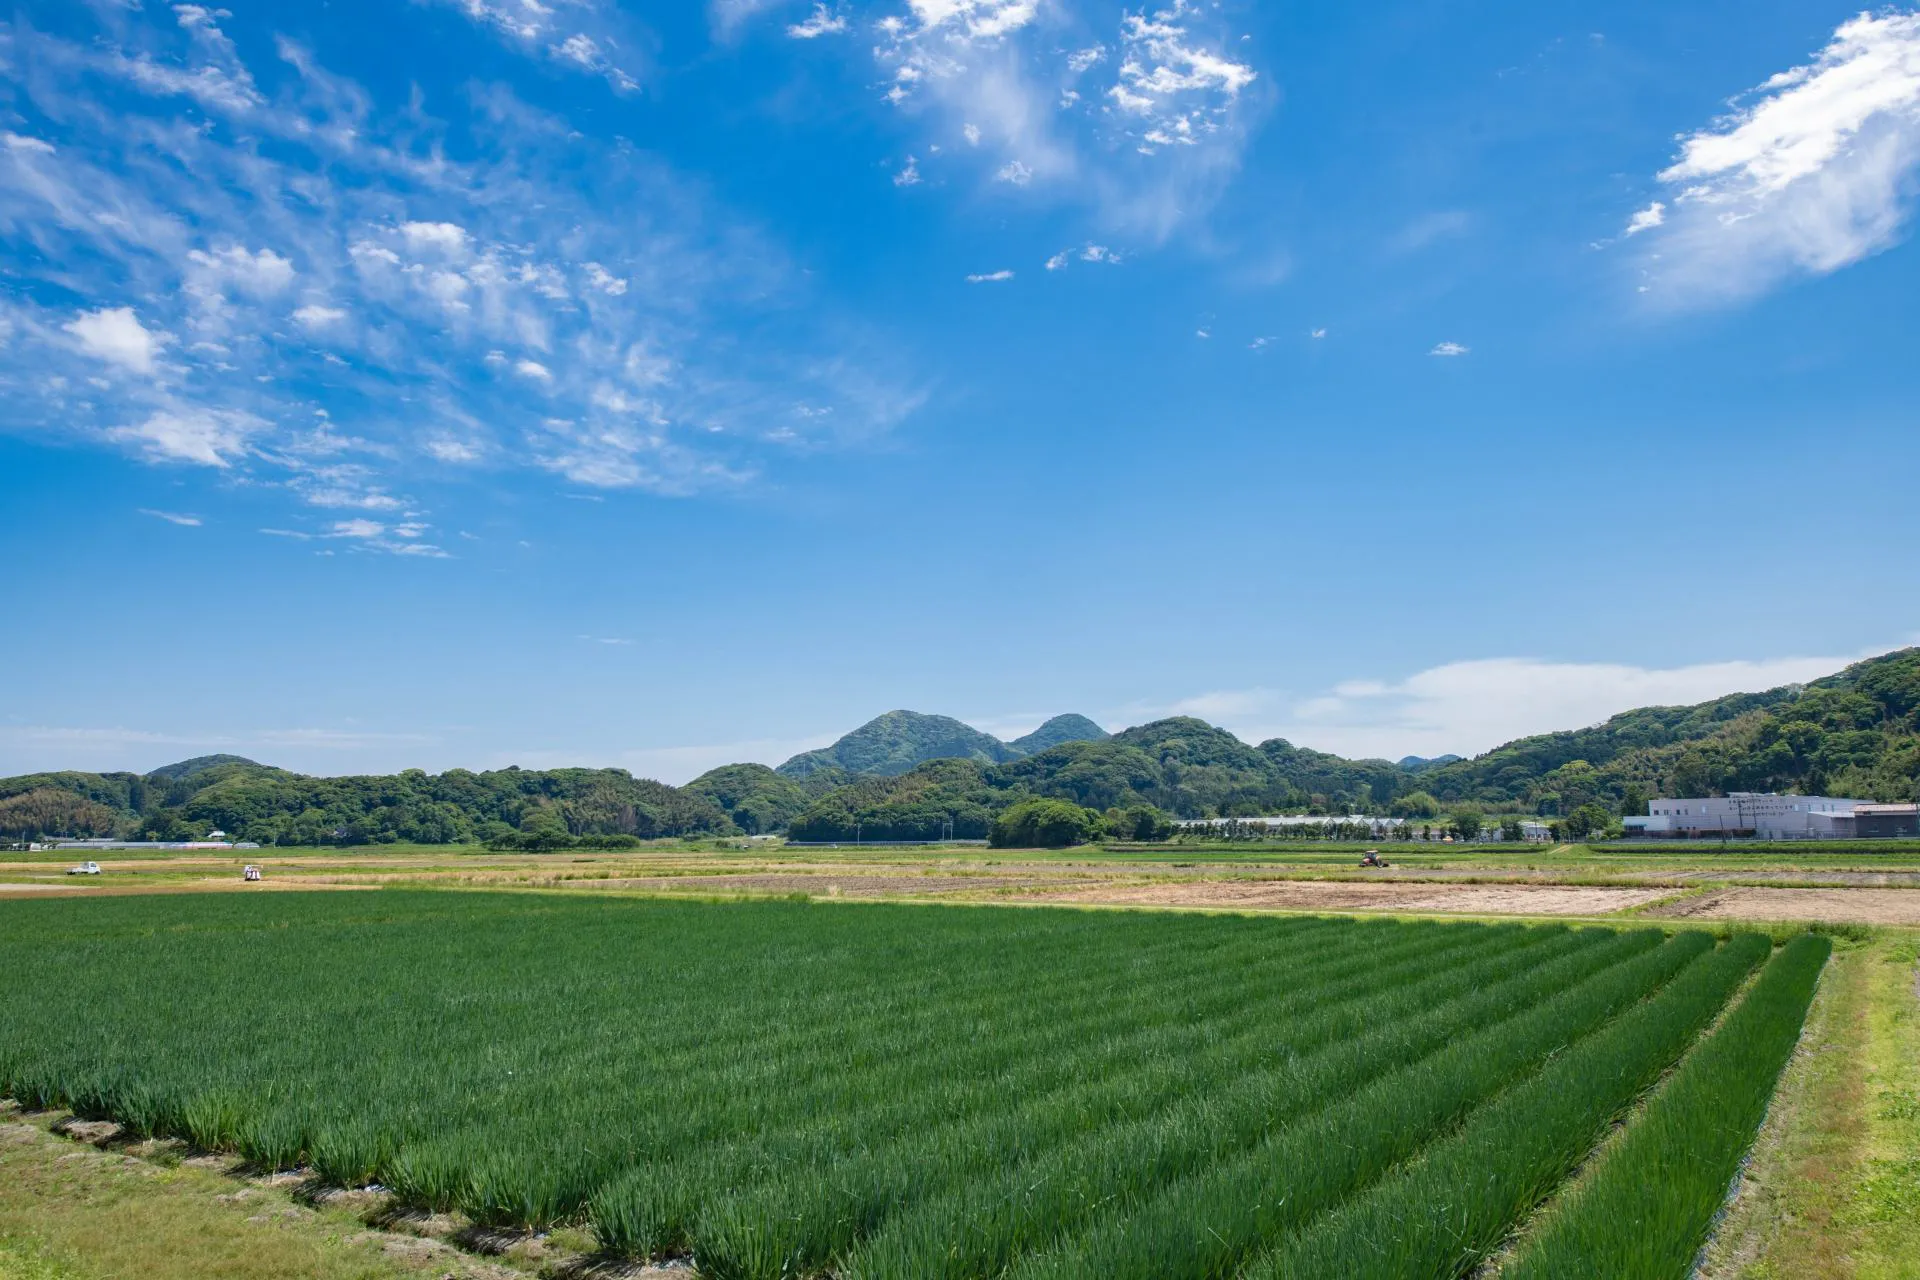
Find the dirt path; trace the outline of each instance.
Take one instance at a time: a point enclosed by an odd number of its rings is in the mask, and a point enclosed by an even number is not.
[[[1125,905],[1345,911],[1349,910],[1534,915],[1602,915],[1656,901],[1671,892],[1665,889],[1514,884],[1375,883],[1240,879],[1191,881],[1171,884],[1113,885],[1046,890],[1026,896],[1040,900]]]
[[[1854,887],[1825,889],[1801,888],[1738,887],[1683,900],[1648,913],[1679,918],[1848,923],[1875,925],[1920,926],[1920,890]]]

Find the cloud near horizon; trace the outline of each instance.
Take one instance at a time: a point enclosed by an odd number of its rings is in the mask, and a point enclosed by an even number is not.
[[[1615,714],[1645,706],[1693,704],[1736,693],[1763,691],[1828,676],[1877,651],[1855,655],[1723,661],[1664,668],[1512,658],[1469,660],[1432,667],[1400,680],[1355,679],[1306,698],[1267,688],[1215,691],[1160,705],[1137,704],[1091,716],[1111,732],[1173,715],[1194,715],[1228,730],[1252,746],[1275,736],[1302,747],[1358,758],[1430,757],[1450,753],[1471,757],[1526,736],[1589,727]],[[753,762],[776,766],[798,753],[826,746],[857,725],[848,724],[804,736],[755,738],[720,743],[639,747],[532,748],[473,756],[458,731],[413,733],[322,729],[171,731],[0,725],[0,774],[60,768],[152,770],[169,747],[197,755],[215,751],[272,753],[268,763],[317,774],[394,772],[402,768],[617,767],[676,786],[723,764]],[[1024,712],[969,717],[965,722],[1006,741],[1034,730],[1048,715]]]
[[[1624,664],[1555,662],[1521,657],[1460,661],[1422,670],[1402,680],[1356,679],[1304,698],[1265,688],[1217,691],[1182,700],[1157,713],[1195,715],[1225,727],[1250,744],[1279,736],[1298,746],[1356,758],[1455,755],[1472,757],[1524,736],[1589,727],[1619,713],[1645,706],[1694,704],[1738,692],[1759,692],[1832,674],[1865,655],[1712,662],[1669,668],[1648,668]]]

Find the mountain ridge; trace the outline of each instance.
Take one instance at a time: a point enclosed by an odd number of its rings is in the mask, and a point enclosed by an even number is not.
[[[862,776],[896,776],[932,759],[969,759],[988,764],[1003,763],[1069,741],[1106,739],[1107,732],[1087,717],[1071,713],[1054,716],[1023,737],[1008,743],[951,717],[901,709],[883,713],[842,736],[829,746],[795,755],[777,767],[776,772],[791,778],[806,778],[825,768],[837,768]]]
[[[1920,798],[1920,647],[1873,657],[1803,685],[1732,694],[1695,705],[1633,708],[1588,728],[1525,736],[1469,759],[1404,762],[1350,759],[1273,739],[1254,745],[1195,717],[1169,717],[1096,739],[1074,738],[1028,753],[950,718],[890,712],[826,748],[773,769],[763,764],[725,765],[677,788],[614,769],[404,771],[395,775],[310,777],[237,757],[200,757],[142,773],[53,771],[0,779],[0,832],[8,836],[112,835],[178,839],[216,828],[263,843],[471,842],[539,832],[585,838],[788,832],[809,838],[929,839],[982,833],[998,812],[1026,797],[1058,798],[1105,811],[1147,804],[1181,817],[1244,816],[1273,811],[1376,812],[1435,805],[1563,815],[1589,802],[1630,810],[1655,794],[1698,795],[1740,790],[1821,793],[1880,801]],[[909,761],[944,744],[966,753]]]

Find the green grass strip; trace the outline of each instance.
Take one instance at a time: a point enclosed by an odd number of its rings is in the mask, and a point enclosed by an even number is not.
[[[1831,943],[1826,937],[1805,934],[1783,947],[1726,1022],[1688,1056],[1583,1185],[1552,1212],[1502,1273],[1503,1280],[1579,1280],[1597,1275],[1686,1280],[1726,1195],[1738,1165],[1763,1120],[1778,1079],[1794,1049]]]
[[[1460,1129],[1357,1197],[1348,1200],[1247,1269],[1250,1280],[1339,1275],[1346,1280],[1413,1280],[1466,1275],[1497,1247],[1513,1225],[1561,1183],[1613,1123],[1700,1034],[1771,946],[1763,936],[1742,933],[1599,1032],[1558,1055],[1549,1066],[1474,1112]]]

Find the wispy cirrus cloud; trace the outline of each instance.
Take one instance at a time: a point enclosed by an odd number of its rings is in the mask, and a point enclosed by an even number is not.
[[[1749,298],[1791,278],[1828,274],[1896,244],[1906,233],[1920,176],[1920,12],[1891,9],[1850,18],[1809,62],[1774,75],[1736,102],[1727,116],[1682,138],[1679,157],[1658,175],[1664,195],[1631,215],[1622,232],[1637,246],[1643,294],[1660,306],[1688,307]]]
[[[599,0],[438,0],[492,31],[514,48],[560,68],[590,74],[606,80],[617,92],[637,90],[646,67],[643,51],[650,36],[616,4]]]
[[[155,509],[141,508],[138,513],[184,527],[201,527],[204,521],[197,515],[164,511]]]
[[[419,507],[410,489],[449,470],[532,468],[584,485],[680,494],[745,483],[792,448],[830,447],[889,429],[920,403],[877,338],[818,303],[806,278],[758,228],[731,216],[662,162],[625,144],[598,144],[493,86],[445,103],[471,144],[455,149],[423,100],[390,112],[290,40],[253,32],[272,57],[245,59],[216,12],[184,4],[168,15],[114,10],[90,41],[0,22],[0,63],[36,67],[15,89],[11,126],[0,139],[0,257],[10,276],[0,291],[0,390],[12,404],[5,429],[82,435],[158,463],[207,468],[237,483],[280,487],[305,507],[394,515]],[[386,540],[394,554],[429,555],[405,538]]]
[[[904,9],[885,12],[872,24],[879,38],[871,53],[888,78],[885,99],[911,117],[926,117],[967,145],[946,151],[950,163],[976,168],[981,178],[1040,199],[1090,204],[1104,224],[1155,242],[1210,204],[1234,169],[1262,104],[1252,100],[1260,73],[1229,48],[1218,13],[1188,0],[1121,14],[1118,25],[1100,29],[1063,7],[1032,0],[908,0]]]

